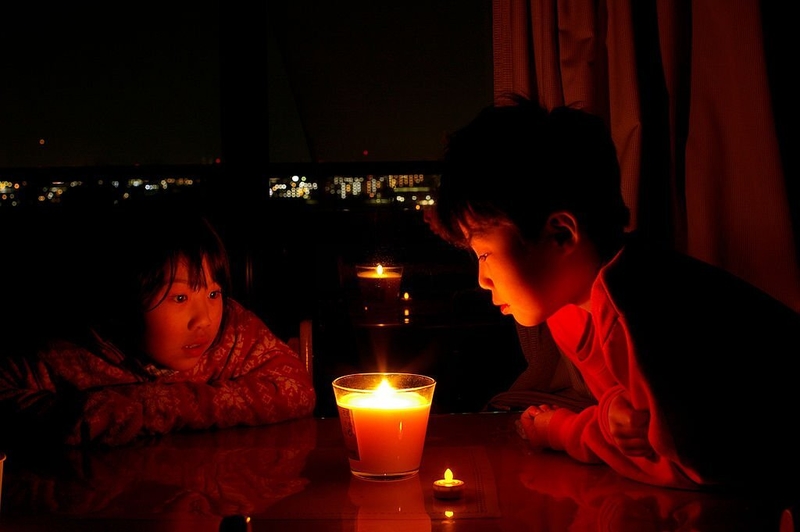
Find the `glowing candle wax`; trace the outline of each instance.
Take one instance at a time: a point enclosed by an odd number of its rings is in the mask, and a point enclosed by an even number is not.
[[[351,473],[362,478],[396,480],[411,477],[419,471],[435,381],[429,377],[407,374],[362,374],[340,377],[333,382],[345,442],[348,449]],[[376,378],[381,378],[380,383],[375,385]],[[390,380],[397,381],[393,385]]]

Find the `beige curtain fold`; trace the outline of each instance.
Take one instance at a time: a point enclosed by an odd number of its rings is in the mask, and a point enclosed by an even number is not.
[[[752,0],[493,0],[494,86],[498,104],[507,92],[523,93],[540,100],[547,108],[562,104],[579,106],[606,118],[618,150],[623,177],[623,194],[632,211],[632,226],[698,258],[727,269],[800,311],[800,272],[792,219],[793,204],[788,195],[774,114],[760,3]]]

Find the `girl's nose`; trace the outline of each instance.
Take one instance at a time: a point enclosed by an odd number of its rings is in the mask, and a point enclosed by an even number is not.
[[[212,322],[210,313],[211,311],[208,303],[204,300],[198,300],[193,306],[189,324],[190,329],[200,328],[209,326]]]

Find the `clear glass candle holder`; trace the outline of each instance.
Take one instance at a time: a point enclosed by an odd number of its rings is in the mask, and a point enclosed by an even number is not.
[[[436,381],[428,376],[406,373],[361,373],[338,377],[332,383],[350,466],[351,473],[357,477],[369,480],[402,480],[418,474],[424,446],[430,410]]]

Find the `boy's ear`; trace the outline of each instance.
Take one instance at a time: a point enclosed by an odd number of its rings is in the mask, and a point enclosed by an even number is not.
[[[578,222],[574,215],[566,211],[560,211],[551,214],[548,218],[545,227],[546,237],[551,237],[559,246],[573,246],[578,242],[579,238]]]

